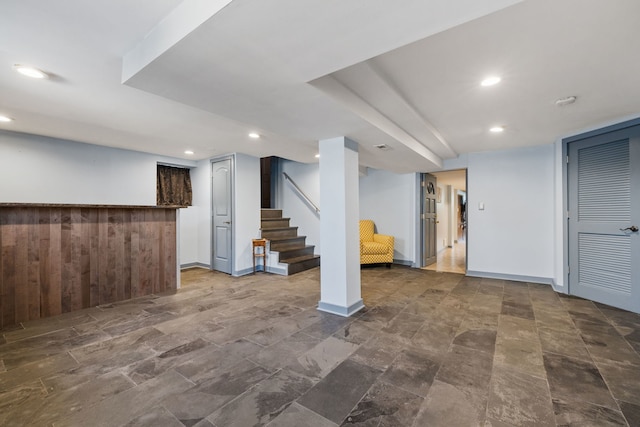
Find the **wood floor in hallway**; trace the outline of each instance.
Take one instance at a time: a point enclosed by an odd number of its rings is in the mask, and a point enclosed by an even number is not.
[[[452,248],[446,247],[437,254],[437,261],[433,264],[423,268],[427,270],[442,272],[465,274],[466,272],[466,243],[464,240],[460,240],[451,247]]]

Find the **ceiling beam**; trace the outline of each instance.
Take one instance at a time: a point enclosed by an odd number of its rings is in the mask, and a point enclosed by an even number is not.
[[[329,75],[315,80],[309,83],[324,92],[373,125],[398,141],[430,162],[438,168],[443,168],[443,159],[426,147],[393,121],[375,108],[357,94],[347,87],[333,76]]]
[[[420,122],[435,139],[447,152],[449,156],[457,158],[458,154],[444,138],[435,126],[422,115],[412,103],[408,100],[406,95],[402,92],[391,78],[381,72],[379,68],[374,64],[373,60],[365,62],[361,65],[369,70],[374,75],[375,75],[380,85],[386,89],[388,94],[392,96],[401,103],[412,116]],[[420,141],[417,137],[416,140]],[[424,145],[429,148],[425,143]]]
[[[140,71],[202,24],[227,6],[232,0],[185,0],[151,30],[144,39],[123,56],[121,82],[125,83]]]

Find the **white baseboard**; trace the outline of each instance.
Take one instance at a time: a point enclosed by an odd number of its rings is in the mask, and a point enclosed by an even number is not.
[[[210,265],[208,264],[201,263],[197,262],[193,262],[191,263],[181,264],[179,269],[183,270],[193,268],[197,268],[210,269]]]
[[[505,280],[509,280],[521,282],[526,282],[542,284],[553,285],[553,279],[549,278],[532,276],[517,275],[497,273],[487,272],[474,271],[468,270],[466,275],[472,277],[488,278]]]

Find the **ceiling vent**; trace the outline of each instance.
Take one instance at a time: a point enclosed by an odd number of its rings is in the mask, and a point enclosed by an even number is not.
[[[391,147],[386,144],[377,144],[379,145],[374,145],[374,147],[382,151],[388,151],[392,149]]]

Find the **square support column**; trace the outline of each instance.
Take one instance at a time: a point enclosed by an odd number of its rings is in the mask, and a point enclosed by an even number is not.
[[[339,137],[320,141],[320,202],[322,206],[320,220],[321,242],[321,299],[317,306],[319,310],[347,317],[358,311],[364,307],[361,295],[359,232],[359,187],[358,146],[356,142],[344,137]]]

